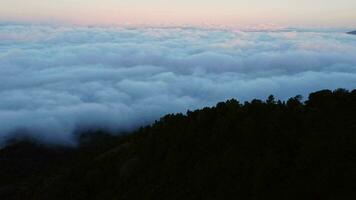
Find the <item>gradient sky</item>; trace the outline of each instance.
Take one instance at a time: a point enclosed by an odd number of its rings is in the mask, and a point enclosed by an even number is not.
[[[64,23],[101,25],[114,24],[173,24],[177,25],[186,24],[190,25],[195,24],[247,25],[256,24],[264,24],[271,23],[286,26],[307,26],[330,27],[356,27],[356,0],[25,0],[0,0],[0,21],[12,21],[42,23]]]

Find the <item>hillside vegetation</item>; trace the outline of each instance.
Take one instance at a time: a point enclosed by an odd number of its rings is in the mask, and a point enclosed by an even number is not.
[[[126,135],[112,136],[100,131],[82,134],[78,139],[81,143],[77,148],[45,146],[32,141],[16,141],[0,151],[0,199],[43,200],[53,199],[64,200],[120,200],[143,199],[147,200],[234,199],[352,199],[356,197],[356,90],[352,91],[340,89],[333,91],[325,90],[312,93],[304,103],[299,95],[284,102],[275,100],[271,95],[266,101],[258,100],[243,103],[233,99],[219,103],[215,107],[189,111],[185,114],[172,114],[164,116],[153,124]]]

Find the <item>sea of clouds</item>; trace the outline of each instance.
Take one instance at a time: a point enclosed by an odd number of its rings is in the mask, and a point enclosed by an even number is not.
[[[39,26],[2,24],[0,30],[0,142],[19,135],[30,135],[43,141],[69,144],[73,143],[74,132],[81,129],[104,128],[116,132],[127,131],[152,122],[165,114],[214,105],[216,102],[232,98],[242,101],[258,98],[265,99],[269,94],[273,94],[278,98],[284,99],[299,94],[306,95],[310,92],[321,89],[356,88],[356,37],[342,32],[328,31],[308,31],[294,30],[270,32],[266,31],[258,32],[239,31],[231,29],[177,28],[64,27],[58,26]]]

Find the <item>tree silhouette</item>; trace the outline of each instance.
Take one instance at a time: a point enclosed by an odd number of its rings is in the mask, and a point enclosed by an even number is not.
[[[333,91],[325,90],[312,93],[304,103],[300,94],[285,101],[277,100],[271,95],[264,101],[257,99],[242,103],[234,99],[219,103],[214,107],[166,115],[150,126],[142,127],[133,133],[119,136],[110,136],[104,131],[82,135],[80,146],[74,149],[52,148],[29,143],[20,143],[11,145],[0,151],[0,199],[7,199],[224,199],[352,199],[356,197],[356,90],[337,89]],[[18,176],[19,171],[24,171],[24,175]],[[42,159],[38,159],[39,155],[45,155]]]

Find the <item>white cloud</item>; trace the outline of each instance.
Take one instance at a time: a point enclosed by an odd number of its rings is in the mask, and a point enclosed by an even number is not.
[[[237,31],[179,28],[82,28],[18,25],[0,25],[0,140],[16,135],[20,132],[29,134],[43,140],[64,143],[72,142],[73,132],[79,128],[91,128],[96,127],[107,128],[114,131],[125,131],[151,122],[166,113],[179,112],[210,105],[228,98],[236,98],[242,101],[254,98],[264,98],[271,93],[282,99],[299,94],[305,95],[311,91],[327,88],[356,88],[356,37],[347,34],[332,32],[241,32]]]

